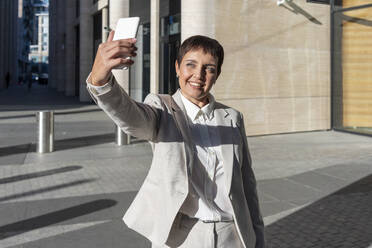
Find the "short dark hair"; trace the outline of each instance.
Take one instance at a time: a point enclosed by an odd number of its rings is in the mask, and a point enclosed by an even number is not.
[[[221,67],[223,63],[224,57],[224,51],[222,46],[217,40],[210,38],[206,36],[199,35],[195,35],[188,38],[183,42],[179,50],[177,59],[178,65],[180,65],[185,54],[190,51],[193,50],[197,49],[201,49],[206,53],[211,54],[217,61],[217,76],[219,75],[221,71]]]

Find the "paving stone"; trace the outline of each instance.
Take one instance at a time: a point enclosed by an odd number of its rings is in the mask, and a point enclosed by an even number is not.
[[[347,185],[349,183],[345,180],[318,173],[313,171],[303,173],[287,178],[297,183],[305,185],[323,192],[330,193]]]
[[[265,216],[271,216],[286,210],[292,209],[292,208],[296,207],[296,205],[283,201],[280,201],[276,202],[262,202],[260,205],[262,213]]]
[[[296,205],[302,205],[312,200],[319,198],[320,194],[320,191],[305,186],[301,184],[296,183],[285,178],[286,179],[279,179],[263,180],[259,182],[259,186],[261,191],[268,195]]]

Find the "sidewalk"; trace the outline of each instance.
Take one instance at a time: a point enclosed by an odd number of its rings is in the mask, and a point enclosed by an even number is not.
[[[114,144],[114,125],[95,105],[79,103],[75,97],[66,97],[52,89],[34,85],[29,95],[23,87],[13,86],[8,90],[0,91],[0,247],[47,248],[140,247],[151,247],[146,240],[126,227],[121,218],[138,190],[148,170],[152,156],[150,147],[146,142],[136,141],[128,146],[119,147]],[[372,163],[372,138],[347,133],[322,131],[302,133],[253,137],[248,138],[258,184],[258,190],[265,222],[269,247],[367,247],[372,245]],[[36,124],[34,112],[40,109],[55,108],[55,152],[43,155],[35,153]]]

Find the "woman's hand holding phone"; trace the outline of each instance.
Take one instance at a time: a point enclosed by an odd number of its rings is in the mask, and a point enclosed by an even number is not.
[[[101,86],[107,83],[111,75],[111,70],[117,68],[127,67],[131,66],[135,62],[129,57],[135,57],[136,55],[137,47],[135,46],[136,40],[135,38],[113,40],[115,32],[111,31],[106,42],[100,44],[95,58],[91,74],[91,83],[97,86]]]

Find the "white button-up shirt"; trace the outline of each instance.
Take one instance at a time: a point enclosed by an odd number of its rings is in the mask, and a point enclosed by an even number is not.
[[[215,101],[213,96],[209,93],[209,103],[201,108],[194,104],[181,94],[181,97],[187,113],[189,125],[194,144],[196,148],[196,154],[190,178],[190,192],[180,211],[190,217],[194,217],[206,222],[213,221],[233,221],[233,211],[226,186],[226,182],[223,164],[223,160],[221,154],[221,145],[220,135],[217,127],[216,118],[214,118],[214,109]]]

